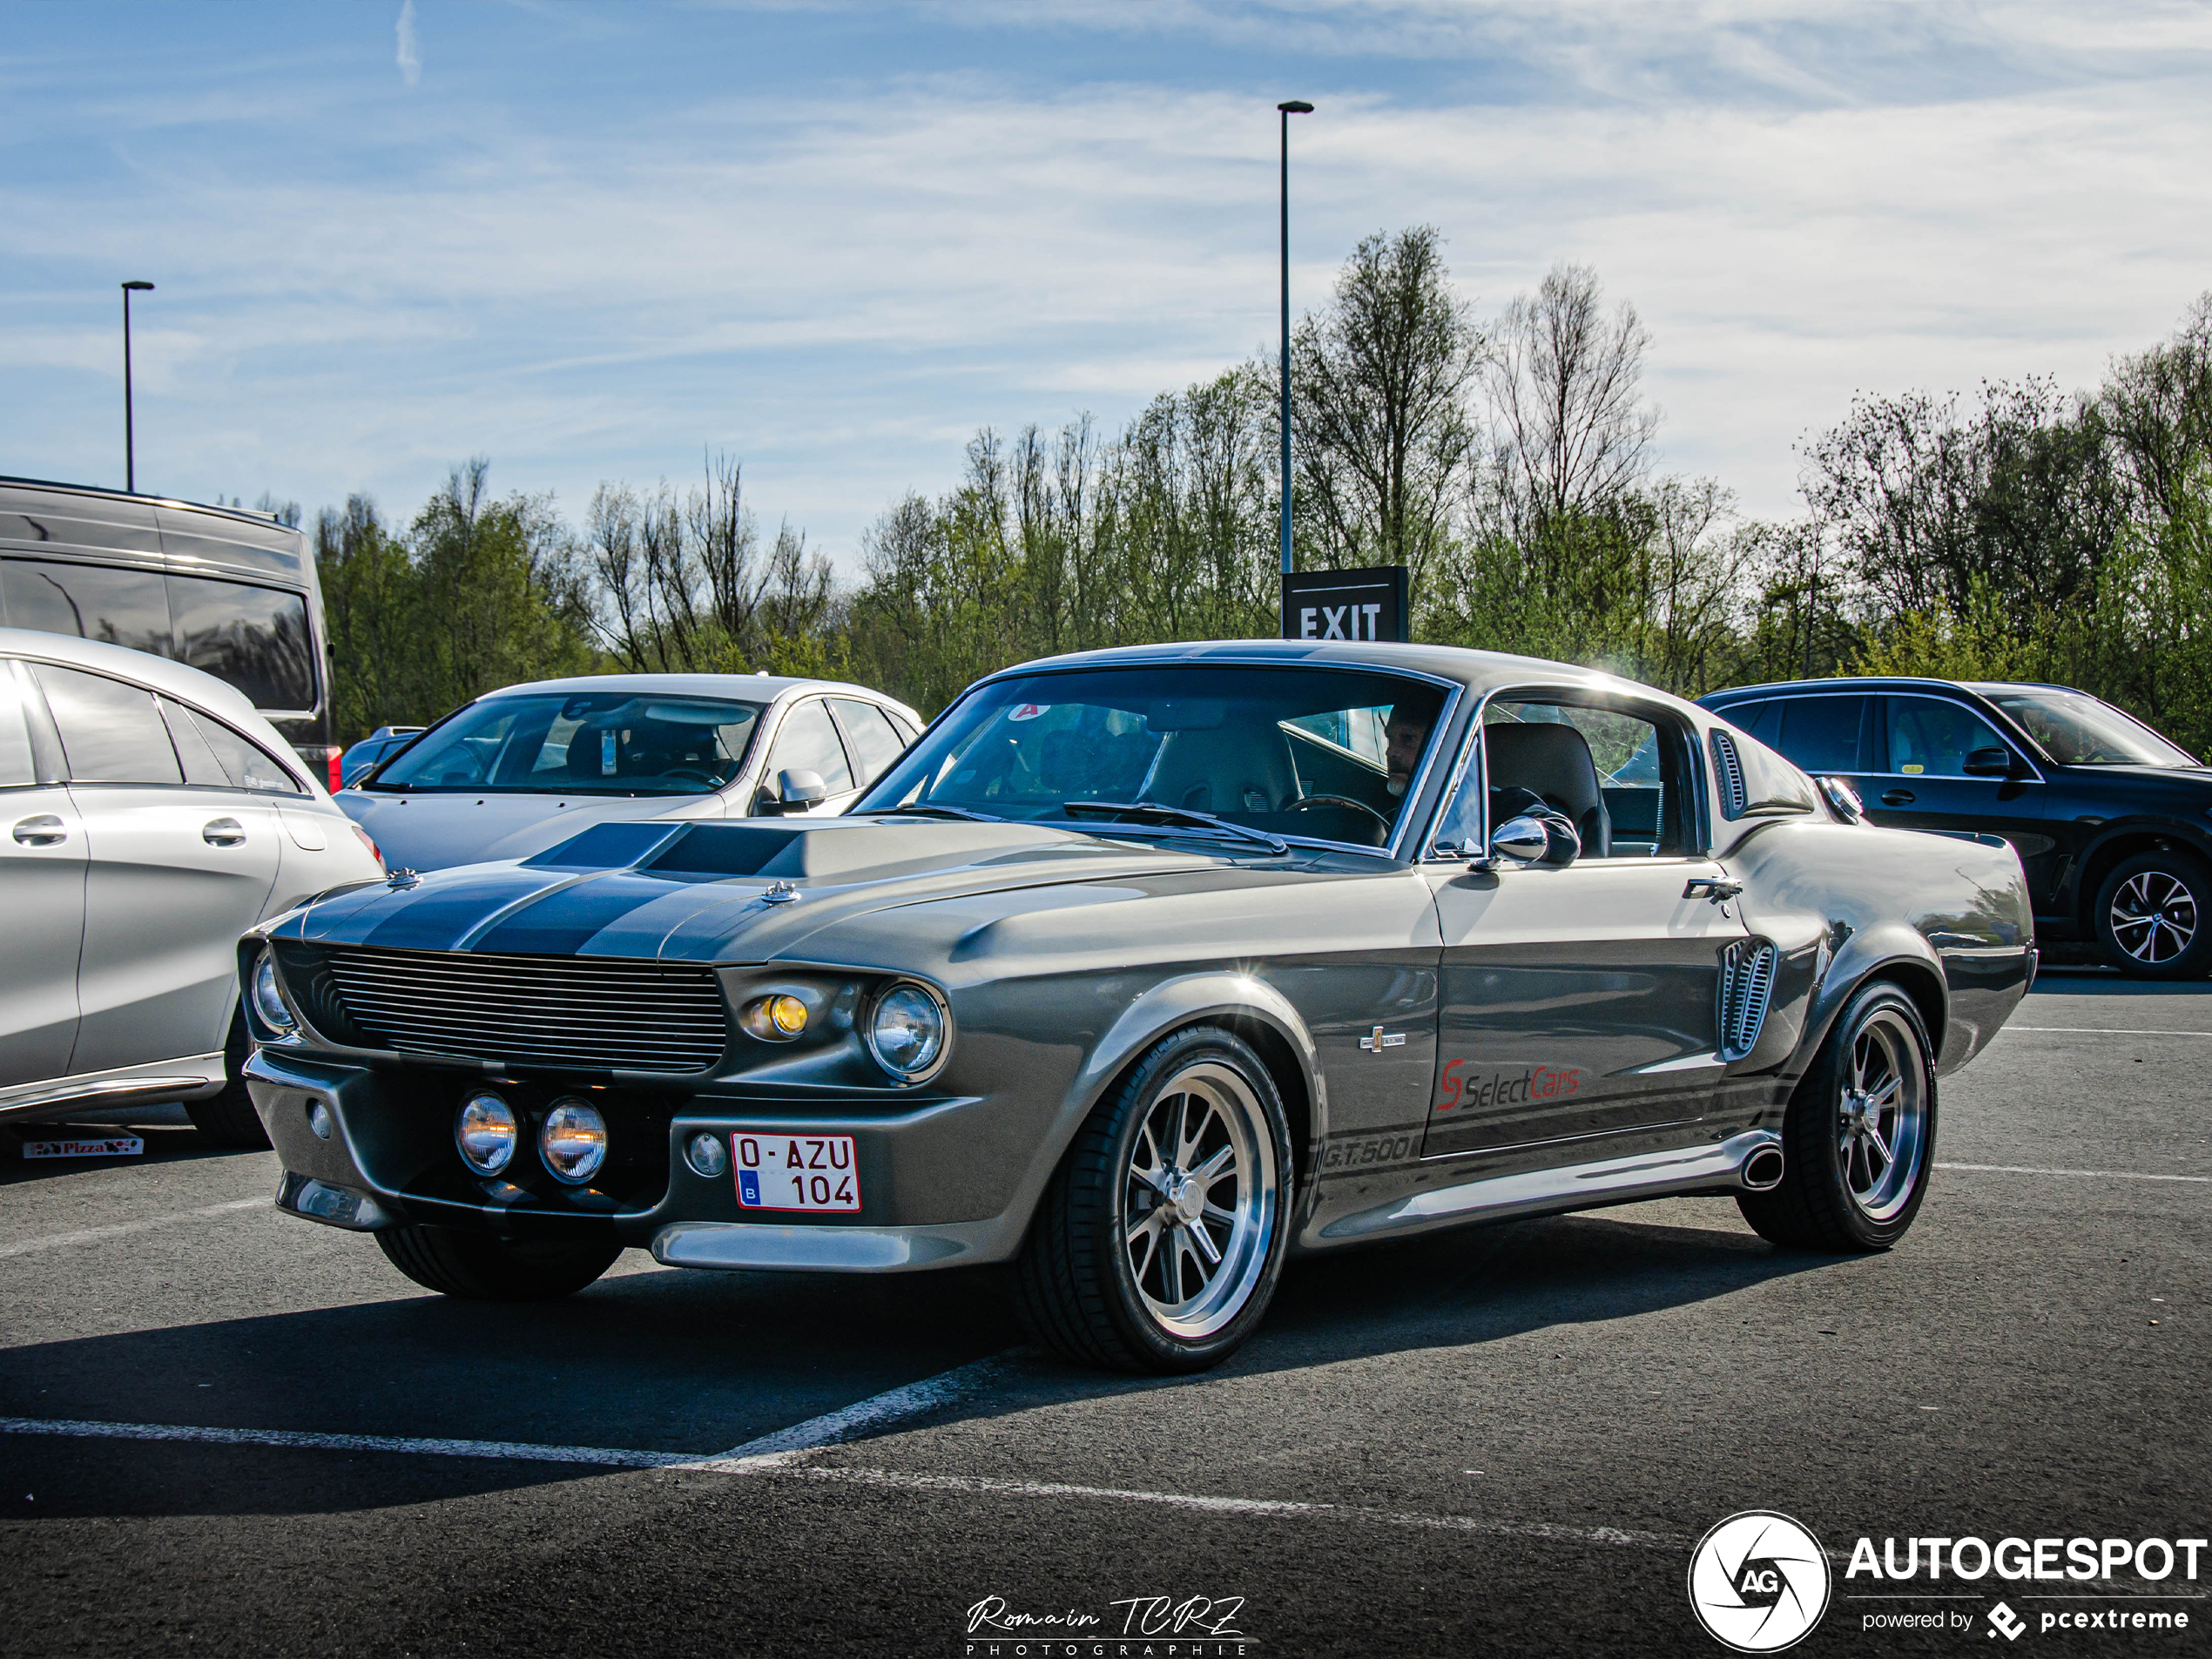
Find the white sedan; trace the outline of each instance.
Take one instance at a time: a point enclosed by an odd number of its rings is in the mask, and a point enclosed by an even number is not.
[[[507,687],[462,706],[335,799],[375,841],[390,866],[423,871],[488,860],[531,857],[601,822],[643,819],[714,819],[840,813],[901,754],[925,724],[912,708],[865,687],[836,682],[755,675],[627,674],[561,679]]]

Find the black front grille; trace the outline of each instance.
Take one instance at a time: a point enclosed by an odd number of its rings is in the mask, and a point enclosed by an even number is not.
[[[722,1058],[726,1044],[726,1013],[718,981],[710,968],[610,958],[545,957],[351,948],[330,952],[326,964],[346,1017],[358,1029],[400,1051],[522,1063],[679,1073],[704,1072]]]

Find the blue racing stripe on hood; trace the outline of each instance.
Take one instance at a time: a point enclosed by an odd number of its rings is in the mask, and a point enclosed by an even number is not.
[[[469,949],[488,953],[577,954],[603,930],[689,885],[624,871],[594,876],[559,888],[500,919],[486,934],[470,941]]]

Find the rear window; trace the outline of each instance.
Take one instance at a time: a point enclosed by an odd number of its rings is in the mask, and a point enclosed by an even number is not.
[[[167,584],[178,658],[239,690],[257,709],[309,711],[317,705],[317,682],[306,600],[300,593],[212,578],[171,576]]]

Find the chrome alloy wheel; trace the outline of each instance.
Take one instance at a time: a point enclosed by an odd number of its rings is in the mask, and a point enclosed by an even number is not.
[[[1895,1008],[1880,1008],[1869,1019],[1854,1037],[1840,1103],[1836,1154],[1844,1185],[1858,1208],[1872,1221],[1886,1221],[1899,1213],[1911,1199],[1922,1173],[1927,1120],[1926,1069],[1917,1034]]]
[[[1213,1061],[1197,1061],[1169,1078],[1147,1109],[1133,1139],[1122,1188],[1122,1224],[1130,1276],[1149,1313],[1165,1332],[1185,1340],[1204,1338],[1228,1325],[1244,1307],[1265,1269],[1278,1215],[1278,1184],[1273,1145],[1260,1103],[1237,1070]]]
[[[2184,882],[2168,872],[2155,868],[2140,871],[2121,886],[2112,897],[2107,921],[2115,943],[2134,960],[2148,966],[2164,966],[2185,953],[2195,939],[2199,922],[2197,897]]]

